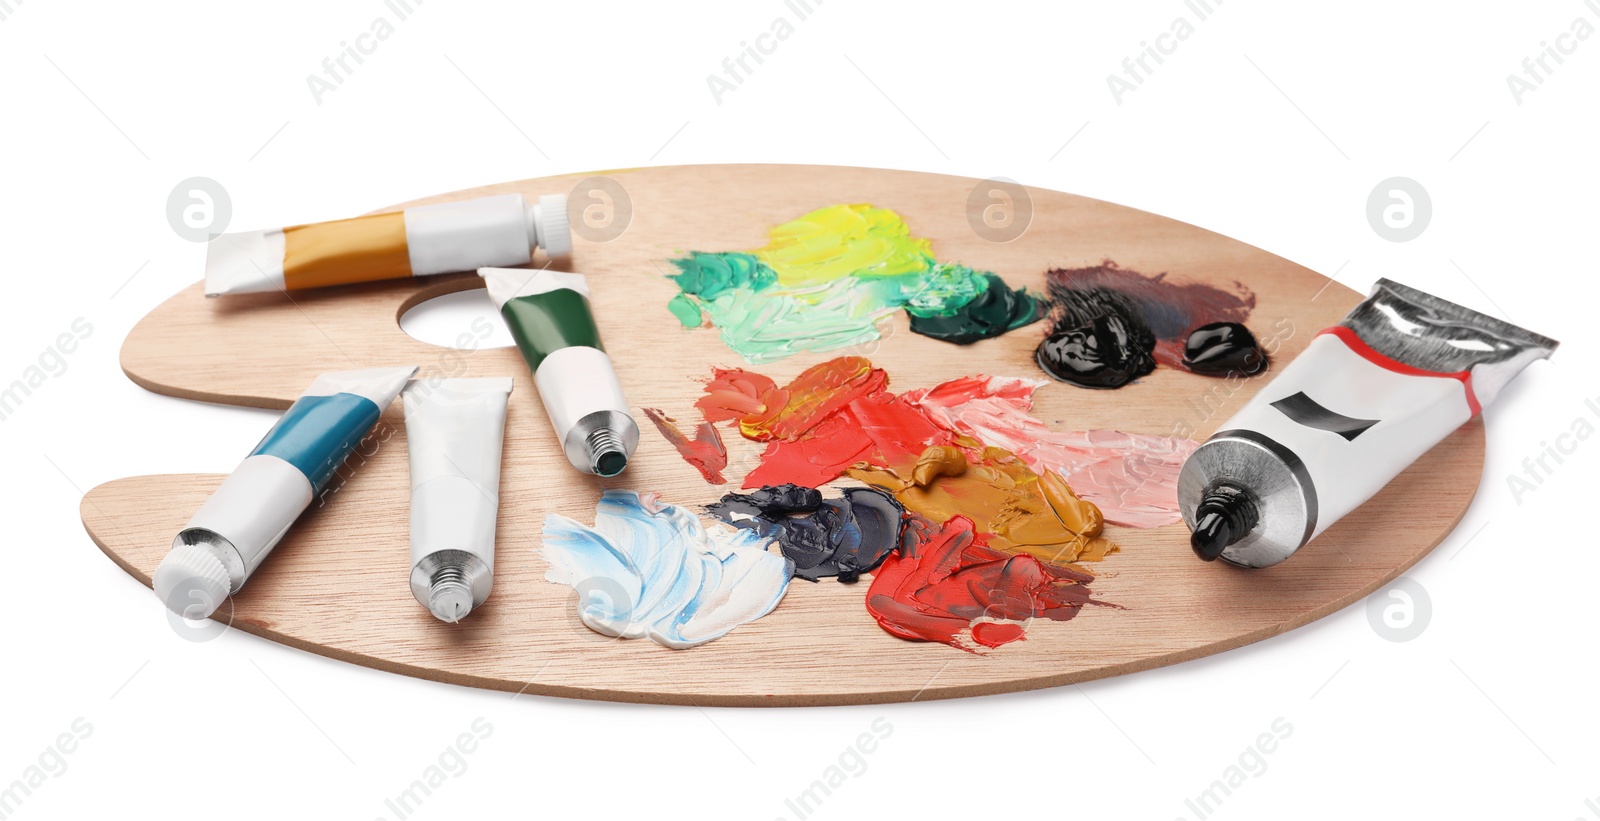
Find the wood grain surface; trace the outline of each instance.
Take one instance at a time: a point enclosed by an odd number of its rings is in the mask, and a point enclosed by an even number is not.
[[[285,409],[319,372],[416,363],[424,376],[515,376],[504,459],[495,588],[491,599],[459,626],[440,623],[414,601],[408,588],[408,481],[400,403],[386,412],[366,457],[347,466],[327,504],[309,511],[217,619],[274,641],[357,664],[456,684],[555,696],[697,705],[822,705],[935,699],[1049,687],[1153,668],[1219,652],[1293,629],[1360,600],[1421,558],[1454,528],[1473,497],[1482,471],[1485,435],[1478,419],[1454,433],[1370,502],[1282,565],[1253,572],[1194,559],[1181,523],[1152,530],[1107,527],[1124,550],[1096,566],[1095,596],[1127,609],[1089,608],[1070,623],[1034,620],[1024,640],[979,657],[941,644],[904,642],[882,631],[863,608],[866,585],[796,582],[773,614],[688,652],[599,636],[579,624],[572,589],[543,581],[545,563],[537,552],[542,521],[549,511],[592,522],[597,495],[607,486],[661,491],[665,500],[695,506],[717,499],[756,463],[755,446],[729,434],[730,486],[708,486],[642,418],[643,438],[631,467],[614,481],[578,474],[567,466],[515,348],[452,351],[414,340],[397,326],[402,313],[427,299],[480,285],[475,275],[206,300],[198,283],[158,306],[127,336],[120,359],[128,378],[156,393],[237,405]],[[762,246],[767,228],[828,204],[864,202],[898,211],[916,235],[931,238],[936,258],[994,271],[1013,284],[1041,287],[1045,269],[1115,260],[1124,267],[1190,281],[1243,282],[1259,296],[1251,328],[1280,344],[1273,372],[1360,299],[1358,294],[1292,262],[1198,227],[1099,201],[1031,187],[1032,220],[1023,236],[1005,244],[982,239],[967,220],[967,203],[976,179],[859,168],[745,165],[658,168],[605,172],[631,199],[632,219],[622,236],[600,243],[578,236],[570,269],[589,275],[599,325],[633,407],[659,407],[684,422],[711,366],[743,364],[710,330],[685,331],[664,307],[675,291],[667,260],[687,250],[742,250]],[[1208,435],[1265,382],[1260,376],[1237,385],[1164,368],[1121,391],[1093,391],[1052,383],[1036,394],[1036,415],[1057,429],[1113,428],[1144,433]],[[177,532],[223,476],[163,475],[120,479],[90,490],[80,505],[86,530],[108,556],[145,585]],[[815,363],[847,352],[867,356],[887,371],[896,392],[974,373],[1037,377],[1031,355],[1043,325],[963,348],[912,335],[899,312],[877,343],[825,354],[805,354],[756,369],[782,381]],[[591,174],[498,184],[406,205],[509,192],[530,195],[570,192],[577,210],[590,201]]]

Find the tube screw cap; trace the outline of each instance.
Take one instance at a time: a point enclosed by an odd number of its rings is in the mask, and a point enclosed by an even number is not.
[[[562,194],[540,196],[537,203],[536,240],[551,258],[569,257],[573,249],[572,233],[567,208],[567,195]]]
[[[171,550],[158,566],[152,578],[152,585],[157,596],[168,609],[185,619],[196,620],[207,618],[217,610],[230,591],[230,580],[223,562],[202,546],[194,544],[182,544]]]
[[[1195,512],[1195,523],[1191,537],[1191,546],[1198,557],[1205,561],[1215,561],[1230,546],[1244,538],[1258,523],[1258,512],[1255,504],[1247,492],[1231,484],[1219,482],[1208,489]]]

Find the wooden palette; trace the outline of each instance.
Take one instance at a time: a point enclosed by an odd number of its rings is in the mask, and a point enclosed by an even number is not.
[[[1253,572],[1194,559],[1182,523],[1152,530],[1107,528],[1124,549],[1096,567],[1095,595],[1127,609],[1090,608],[1068,623],[1035,620],[1023,640],[981,657],[940,644],[899,641],[881,630],[863,608],[866,585],[795,582],[776,612],[713,643],[686,652],[599,636],[578,623],[572,589],[544,581],[538,538],[547,512],[592,522],[597,495],[607,486],[661,491],[665,500],[697,506],[718,498],[755,465],[756,448],[729,434],[731,485],[711,487],[644,421],[641,445],[629,470],[615,481],[581,475],[568,468],[515,348],[455,351],[413,340],[397,327],[401,314],[427,299],[480,285],[474,275],[419,280],[208,300],[197,283],[153,310],[129,334],[120,357],[128,378],[151,391],[193,400],[282,409],[322,371],[418,363],[424,375],[515,376],[504,461],[495,589],[491,599],[459,626],[438,622],[414,601],[408,588],[408,478],[399,402],[384,416],[377,451],[349,473],[327,505],[308,513],[218,618],[252,634],[341,660],[449,683],[557,696],[698,705],[822,705],[946,698],[1050,687],[1147,669],[1217,653],[1287,631],[1355,603],[1416,562],[1452,530],[1473,498],[1483,466],[1484,433],[1477,419],[1457,431],[1359,511],[1282,565]],[[1033,219],[1023,236],[1005,244],[982,239],[967,220],[967,204],[976,179],[856,168],[747,165],[672,167],[606,172],[632,200],[631,225],[607,243],[577,238],[572,269],[589,275],[598,322],[633,406],[662,408],[684,422],[711,366],[743,364],[710,330],[685,331],[664,306],[676,292],[667,260],[687,250],[740,250],[762,246],[767,228],[829,204],[867,202],[899,212],[916,235],[931,238],[937,258],[995,271],[1009,282],[1039,288],[1046,268],[1115,260],[1124,267],[1181,279],[1244,283],[1259,296],[1251,327],[1280,345],[1273,370],[1300,352],[1316,331],[1336,322],[1361,296],[1293,262],[1196,227],[1109,203],[1031,188]],[[1109,428],[1205,438],[1264,383],[1259,377],[1238,385],[1164,368],[1119,391],[1091,391],[1053,383],[1036,394],[1036,415],[1057,429]],[[128,477],[93,488],[80,505],[85,528],[107,555],[146,585],[173,537],[223,477],[217,474]],[[897,392],[975,373],[1038,377],[1031,355],[1042,325],[963,348],[913,335],[898,312],[879,343],[855,350],[802,355],[756,369],[783,381],[821,360],[846,353],[865,355],[887,370]],[[576,209],[590,202],[588,174],[502,184],[430,198],[415,204],[510,192],[532,196],[570,191]]]

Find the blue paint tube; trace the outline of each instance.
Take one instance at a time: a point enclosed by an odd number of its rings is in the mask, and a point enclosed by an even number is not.
[[[174,540],[171,550],[154,572],[152,587],[168,609],[189,620],[210,617],[227,595],[236,594],[297,519],[328,486],[340,466],[368,433],[417,369],[411,366],[327,373],[317,378],[244,460],[209,497]]]

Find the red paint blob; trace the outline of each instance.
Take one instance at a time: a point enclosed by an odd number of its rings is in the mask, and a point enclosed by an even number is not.
[[[719,432],[711,422],[705,421],[696,426],[694,439],[690,438],[679,429],[675,421],[658,408],[642,408],[643,412],[655,425],[658,430],[679,453],[686,462],[697,469],[708,483],[721,485],[728,482],[721,472],[728,465],[728,454]]]
[[[982,545],[971,519],[956,515],[935,532],[931,524],[906,529],[920,536],[914,543],[903,544],[899,554],[890,556],[876,572],[866,600],[867,609],[887,632],[908,640],[941,642],[973,653],[1024,638],[1026,620],[1039,617],[1063,622],[1076,616],[1085,604],[1106,604],[1090,598],[1088,574],[1046,564],[1026,554],[1008,555]]]

